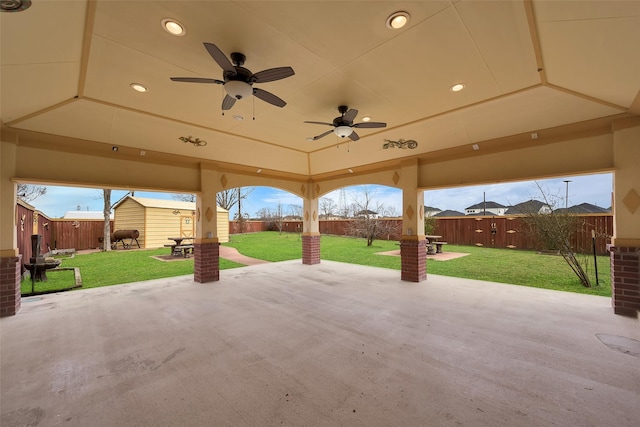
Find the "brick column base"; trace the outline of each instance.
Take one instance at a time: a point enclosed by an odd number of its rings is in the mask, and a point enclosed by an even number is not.
[[[302,260],[303,264],[309,265],[320,264],[320,235],[302,235]]]
[[[194,242],[194,281],[201,283],[211,282],[219,280],[219,273],[220,269],[219,264],[219,242],[212,242],[202,243]]]
[[[611,266],[612,304],[615,314],[637,318],[640,311],[640,247],[627,247],[609,246]]]
[[[426,280],[427,276],[426,259],[426,240],[400,240],[401,264],[401,280],[413,282],[418,282]]]
[[[21,306],[21,254],[17,256],[7,257],[0,258],[0,317],[11,316],[16,314],[19,310]]]

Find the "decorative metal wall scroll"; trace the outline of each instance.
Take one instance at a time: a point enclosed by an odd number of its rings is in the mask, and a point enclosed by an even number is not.
[[[415,140],[409,140],[399,139],[398,141],[394,141],[385,139],[385,144],[383,144],[383,149],[394,148],[409,149],[413,149],[417,148],[418,144]]]
[[[179,137],[179,139],[185,143],[190,143],[197,147],[202,146],[206,146],[207,142],[196,137],[195,139],[191,136],[185,137]]]

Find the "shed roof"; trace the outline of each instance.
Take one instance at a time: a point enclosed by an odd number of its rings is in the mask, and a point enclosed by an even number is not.
[[[186,210],[196,210],[196,202],[189,202],[166,199],[147,198],[131,196],[126,196],[114,205],[114,209],[121,205],[126,200],[130,199],[144,207],[151,208],[173,209]],[[226,210],[217,205],[217,212],[229,212]]]

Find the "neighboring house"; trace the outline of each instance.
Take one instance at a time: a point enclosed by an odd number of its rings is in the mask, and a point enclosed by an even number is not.
[[[504,215],[508,207],[492,201],[488,201],[486,202],[482,202],[465,208],[465,215],[493,215],[500,216]]]
[[[425,217],[429,217],[434,216],[439,213],[443,211],[442,210],[436,207],[424,206],[424,215]]]
[[[436,218],[448,217],[465,216],[465,214],[461,212],[453,210],[445,210],[437,213],[432,216]]]
[[[506,210],[505,215],[516,215],[539,214],[548,214],[552,212],[551,206],[541,201],[532,199],[512,206]]]
[[[602,208],[592,204],[586,203],[581,204],[572,206],[567,209],[563,208],[557,209],[554,212],[563,213],[567,211],[572,214],[602,214],[600,213],[609,214],[612,212],[608,209]]]
[[[378,213],[370,210],[361,210],[355,214],[355,217],[361,218],[366,217],[376,218],[378,217]]]
[[[80,211],[68,211],[63,215],[62,219],[90,220],[104,220],[104,213],[101,211]],[[113,220],[114,216],[112,212],[110,215],[110,219]]]
[[[113,231],[120,230],[138,230],[139,234],[138,241],[142,248],[157,248],[169,243],[168,239],[172,237],[194,237],[196,233],[196,217],[195,213],[196,203],[171,200],[166,200],[126,196],[114,205],[114,224]],[[217,230],[219,243],[229,242],[229,214],[227,210],[217,206]],[[207,216],[203,215],[203,221]]]

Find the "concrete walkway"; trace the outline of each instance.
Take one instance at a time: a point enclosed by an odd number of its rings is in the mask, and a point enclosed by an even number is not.
[[[239,253],[236,248],[220,245],[219,250],[219,256],[222,258],[239,263],[249,266],[254,265],[267,264],[270,262],[245,256]]]
[[[282,426],[638,426],[640,414],[640,326],[638,320],[613,315],[609,298],[430,275],[423,283],[401,282],[398,271],[325,261],[309,267],[298,260],[220,271],[221,281],[201,285],[188,276],[63,293],[25,299],[17,316],[0,319],[1,426]]]

